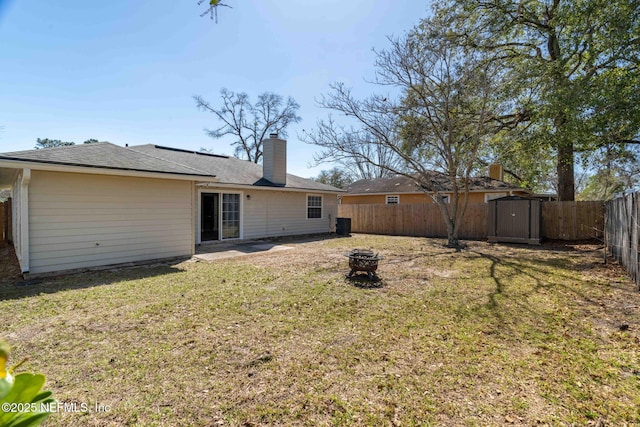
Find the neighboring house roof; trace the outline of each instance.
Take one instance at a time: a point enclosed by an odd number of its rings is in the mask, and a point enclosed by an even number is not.
[[[288,174],[286,186],[275,185],[263,178],[263,165],[230,157],[150,145],[123,147],[106,142],[95,143],[4,153],[0,153],[0,161],[26,162],[75,167],[81,167],[166,174],[183,175],[210,181],[214,178],[216,183],[245,186],[274,187],[302,190],[340,192],[337,188],[293,175]]]
[[[334,187],[311,180],[293,175],[287,173],[287,182],[285,186],[277,186],[263,178],[263,166],[253,162],[232,157],[204,154],[186,150],[173,149],[150,144],[147,145],[133,146],[128,149],[162,159],[171,160],[183,164],[187,164],[200,170],[215,172],[217,180],[215,184],[276,187],[294,189],[305,189],[315,191],[329,191],[333,192],[342,191]]]
[[[366,180],[359,180],[347,186],[346,190],[351,195],[382,194],[419,193],[423,191],[417,186],[416,181],[405,176],[399,175],[395,175],[390,177]],[[470,191],[492,191],[525,190],[512,184],[487,177],[472,177],[470,184]],[[442,173],[432,172],[428,177],[433,187],[443,192],[452,192],[452,186],[448,177]]]

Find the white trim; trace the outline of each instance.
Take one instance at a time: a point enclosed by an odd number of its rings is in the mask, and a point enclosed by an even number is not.
[[[219,178],[213,177],[207,177],[199,175],[191,175],[172,173],[166,173],[126,170],[96,167],[64,165],[24,161],[17,161],[0,159],[0,168],[5,168],[22,169],[26,167],[35,170],[72,173],[79,173],[101,175],[112,175],[134,177],[141,177],[177,180],[200,181],[217,182]]]
[[[191,256],[195,255],[195,247],[198,241],[200,233],[198,223],[199,223],[198,206],[198,193],[195,185],[191,185],[191,232],[192,236],[191,241],[192,251]]]
[[[444,203],[449,204],[451,201],[451,194],[445,194],[441,193],[439,194],[443,199]],[[436,203],[437,194],[432,194],[434,195],[430,196],[433,202]]]
[[[29,185],[31,178],[31,170],[25,167],[22,172],[17,183],[20,187],[19,191],[18,206],[16,206],[16,211],[19,212],[18,218],[13,219],[15,225],[16,219],[19,223],[17,229],[18,235],[14,237],[19,241],[19,246],[16,250],[16,255],[18,258],[22,273],[28,273],[30,268],[29,227]]]
[[[307,220],[311,220],[312,221],[317,220],[321,220],[323,219],[324,211],[324,196],[323,194],[313,193],[307,193],[305,199],[305,215]],[[309,197],[320,197],[320,216],[317,218],[310,218],[309,215]],[[313,208],[318,208],[315,206],[310,206]]]
[[[196,245],[202,244],[201,237],[201,208],[202,194],[240,194],[240,199],[239,238],[230,238],[222,239],[222,197],[219,198],[219,239],[214,242],[241,240],[244,238],[244,192],[219,189],[218,190],[206,188],[208,189],[197,188],[197,199],[195,241]],[[208,244],[211,241],[207,241]]]
[[[389,205],[389,204],[393,205],[400,204],[400,195],[398,194],[394,195],[386,195],[385,198],[385,204]],[[394,203],[390,203],[389,200],[391,198],[396,198],[396,202]]]
[[[211,187],[218,188],[222,188],[227,187],[241,189],[255,191],[272,191],[295,192],[300,192],[307,193],[314,192],[320,194],[341,194],[346,196],[348,195],[345,190],[318,190],[307,188],[296,188],[272,186],[260,186],[248,184],[240,184],[216,182],[207,183],[203,182],[197,182],[196,185],[199,188],[207,188]]]
[[[487,203],[491,200],[499,198],[509,196],[507,195],[512,195],[512,191],[508,192],[500,192],[486,193],[484,196],[484,202]],[[494,196],[490,198],[489,197],[489,196]]]

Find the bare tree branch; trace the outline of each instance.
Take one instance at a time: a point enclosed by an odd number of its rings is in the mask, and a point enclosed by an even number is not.
[[[287,137],[286,128],[293,123],[298,123],[301,119],[297,114],[299,106],[293,98],[289,97],[285,100],[279,95],[267,92],[260,94],[256,103],[252,105],[246,93],[235,93],[223,88],[220,93],[222,104],[221,108],[216,108],[199,96],[193,96],[197,106],[200,110],[212,113],[223,123],[220,127],[213,129],[205,129],[206,134],[215,139],[219,139],[227,135],[233,135],[237,139],[231,144],[235,146],[235,155],[259,163],[262,157],[262,141],[271,133],[276,133],[281,137]]]
[[[498,75],[498,69],[480,56],[469,54],[453,44],[445,35],[447,26],[433,18],[432,25],[421,26],[404,38],[390,41],[391,48],[377,53],[377,85],[397,87],[403,95],[395,101],[381,95],[373,95],[365,99],[356,99],[349,88],[340,83],[332,84],[330,93],[322,96],[318,103],[321,107],[340,113],[350,125],[337,124],[330,115],[328,121],[319,121],[316,130],[305,134],[304,141],[324,148],[315,160],[362,163],[410,178],[433,199],[440,209],[447,226],[449,245],[459,247],[458,230],[466,209],[471,174],[477,164],[479,151],[486,144],[491,133],[500,127],[496,124],[500,109],[493,92],[494,82]],[[443,196],[450,193],[450,203],[446,203]],[[389,154],[394,161],[390,162],[381,152]]]

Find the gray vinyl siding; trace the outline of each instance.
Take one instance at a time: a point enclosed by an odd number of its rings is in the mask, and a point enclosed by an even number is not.
[[[243,205],[244,209],[243,216],[244,226],[243,230],[245,239],[319,233],[327,233],[334,230],[337,211],[337,194],[309,192],[311,193],[278,191],[244,191],[250,196],[250,200],[245,198]],[[323,196],[323,202],[322,219],[307,219],[307,194]]]
[[[33,171],[29,191],[29,227],[30,273],[40,273],[178,256],[188,256],[193,253],[192,196],[192,182],[172,180],[40,171]]]

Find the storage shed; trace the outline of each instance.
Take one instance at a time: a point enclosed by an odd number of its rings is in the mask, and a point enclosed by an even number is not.
[[[489,201],[488,216],[488,242],[522,243],[533,244],[539,245],[541,241],[541,201],[538,199],[529,198],[518,196],[508,196]]]

